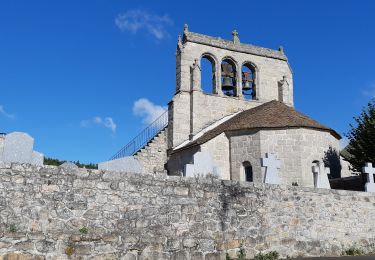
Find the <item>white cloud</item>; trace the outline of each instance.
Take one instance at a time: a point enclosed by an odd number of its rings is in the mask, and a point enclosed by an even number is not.
[[[343,137],[340,141],[339,145],[340,143],[340,151],[344,149],[349,143],[349,139],[345,137]]]
[[[0,114],[6,117],[7,118],[11,119],[15,119],[15,115],[8,113],[7,113],[2,105],[0,105]]]
[[[143,98],[140,99],[134,102],[133,109],[133,114],[135,115],[143,118],[142,122],[145,124],[150,124],[163,114],[167,109],[167,107],[164,107],[157,105],[154,104],[147,99]]]
[[[80,126],[83,127],[88,127],[92,124],[101,125],[109,129],[114,133],[116,132],[117,125],[116,125],[111,117],[108,117],[102,118],[98,116],[96,116],[89,120],[83,120],[80,122]]]
[[[121,31],[128,31],[135,34],[139,31],[143,30],[155,37],[157,40],[161,40],[169,36],[169,34],[166,28],[167,27],[173,24],[173,22],[168,15],[159,16],[142,10],[130,10],[126,12],[117,16],[114,22]]]

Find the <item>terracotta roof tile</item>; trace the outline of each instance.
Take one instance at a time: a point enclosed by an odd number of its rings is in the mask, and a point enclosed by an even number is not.
[[[314,120],[279,101],[271,101],[254,108],[241,112],[213,129],[205,133],[200,137],[194,141],[179,149],[178,150],[192,146],[202,144],[208,141],[224,132],[248,129],[269,129],[302,128],[307,128],[320,130],[329,132],[338,139],[342,137],[334,130],[325,126]]]

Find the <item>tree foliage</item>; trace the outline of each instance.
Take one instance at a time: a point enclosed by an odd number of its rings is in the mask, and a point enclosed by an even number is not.
[[[352,165],[352,170],[359,172],[361,172],[362,168],[365,164],[367,162],[375,163],[375,99],[369,102],[366,107],[363,108],[361,113],[358,117],[354,117],[355,125],[350,124],[350,131],[345,135],[349,140],[349,144],[346,149],[349,154],[345,159]]]
[[[46,157],[44,159],[44,165],[50,165],[59,166],[65,162],[67,161],[62,161],[57,159]],[[82,168],[93,169],[97,169],[98,167],[98,165],[93,163],[86,164],[82,163],[81,164],[79,160],[77,161],[73,161],[71,162],[75,164],[79,167]]]

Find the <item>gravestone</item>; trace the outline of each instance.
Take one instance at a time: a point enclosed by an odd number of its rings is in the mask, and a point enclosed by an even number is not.
[[[263,168],[264,166],[266,169],[265,177],[264,181],[265,183],[274,184],[279,184],[281,183],[280,179],[278,175],[278,169],[280,169],[280,160],[276,159],[274,155],[266,153],[266,157],[265,158],[261,158],[261,163]]]
[[[71,162],[65,162],[59,166],[66,169],[78,169],[79,167],[75,164]]]
[[[30,163],[31,163],[32,159],[33,151],[33,145],[34,141],[32,137],[26,133],[18,132],[12,132],[14,133],[7,134],[4,141],[3,149],[3,153],[2,160],[5,162]]]
[[[367,175],[366,176],[367,181],[365,185],[365,191],[368,192],[375,192],[375,185],[374,180],[375,168],[373,168],[372,163],[367,163],[366,162],[365,167],[362,168],[363,173]]]
[[[38,166],[43,166],[44,164],[44,155],[41,153],[34,151],[33,150],[32,157],[30,163],[30,164]]]
[[[127,156],[129,157],[125,157],[108,161],[102,162],[98,164],[98,169],[102,170],[113,171],[125,172],[132,173],[142,173],[143,169],[143,167],[141,163],[133,157],[131,156]]]
[[[318,162],[312,166],[312,170],[313,174],[315,174],[317,178],[315,187],[318,188],[320,188],[331,189],[330,184],[328,178],[328,174],[330,174],[330,169],[329,167],[325,167],[323,162]]]
[[[200,151],[202,152],[196,152],[193,156],[193,164],[186,164],[184,168],[184,176],[186,177],[205,176],[209,174],[218,175],[218,170],[211,157],[209,153],[204,151]]]

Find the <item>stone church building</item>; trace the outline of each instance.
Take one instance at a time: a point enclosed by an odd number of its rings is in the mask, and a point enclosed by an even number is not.
[[[218,174],[221,179],[261,182],[265,179],[265,169],[260,162],[266,153],[275,155],[280,162],[279,176],[282,184],[296,183],[303,186],[314,186],[314,176],[312,168],[317,162],[321,162],[330,146],[338,151],[340,135],[332,129],[323,125],[294,109],[293,94],[293,74],[287,58],[282,49],[274,50],[241,43],[235,30],[232,34],[234,38],[230,41],[191,32],[185,25],[183,37],[178,40],[176,59],[176,92],[168,107],[168,155],[167,170],[170,175],[187,174],[188,167],[196,174],[204,174],[210,170],[206,166],[212,165],[212,174]],[[211,93],[202,92],[200,61],[205,58],[211,62],[213,87]],[[203,165],[194,165],[200,156],[203,160]]]
[[[293,74],[286,55],[281,47],[277,50],[241,43],[236,30],[232,34],[232,41],[191,32],[185,24],[183,36],[178,39],[176,55],[176,91],[168,106],[168,119],[167,126],[143,148],[134,153],[133,157],[142,165],[144,173],[167,171],[168,175],[193,176],[197,175],[216,174],[220,179],[259,182],[266,182],[267,167],[261,163],[270,158],[275,158],[277,176],[279,184],[330,188],[327,175],[329,169],[325,168],[322,160],[329,148],[339,151],[340,135],[332,129],[295,110],[293,96]],[[201,62],[205,58],[211,65],[212,89],[204,92],[201,82]],[[323,181],[324,185],[319,185],[319,177]]]

